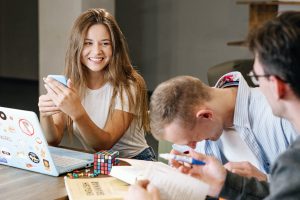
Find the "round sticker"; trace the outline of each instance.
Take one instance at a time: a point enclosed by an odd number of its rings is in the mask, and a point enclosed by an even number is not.
[[[50,169],[50,165],[48,160],[44,159],[43,158],[43,162],[45,169],[49,171]]]
[[[21,128],[22,132],[30,136],[32,136],[34,133],[34,129],[30,122],[25,119],[20,119],[19,122],[20,130]]]
[[[33,152],[29,152],[28,155],[31,161],[35,163],[39,163],[40,161],[39,157],[34,153]]]
[[[0,111],[0,117],[2,120],[6,120],[7,118],[4,112]]]
[[[38,144],[42,144],[42,140],[38,137],[36,137],[35,140]]]

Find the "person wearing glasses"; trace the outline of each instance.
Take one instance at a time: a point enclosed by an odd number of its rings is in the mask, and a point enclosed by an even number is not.
[[[249,48],[254,54],[255,60],[251,77],[259,83],[260,89],[265,96],[270,106],[274,115],[285,118],[291,122],[299,133],[300,131],[300,34],[300,11],[290,11],[281,14],[276,18],[266,23],[260,28],[249,35]],[[192,174],[193,176],[205,181],[210,184],[210,195],[216,197],[222,197],[228,199],[261,199],[268,195],[265,199],[300,199],[300,139],[299,135],[287,150],[278,157],[271,169],[271,181],[269,185],[265,182],[260,182],[252,178],[249,179],[230,172],[223,167],[215,158],[192,152],[190,156],[205,161],[206,165],[202,167],[193,166],[193,170],[182,166],[181,168],[182,172]],[[270,193],[266,192],[269,188]]]
[[[291,124],[287,120],[274,116],[271,108],[263,94],[258,88],[250,88],[243,77],[240,72],[231,72],[222,76],[218,81],[214,87],[210,87],[197,78],[190,76],[179,76],[166,81],[160,84],[154,91],[151,97],[150,106],[150,124],[152,133],[156,139],[165,140],[180,145],[186,145],[198,152],[213,156],[224,168],[231,172],[247,178],[253,177],[257,180],[267,182],[267,175],[270,171],[270,166],[282,152],[284,152],[294,140],[297,135]],[[149,188],[153,188],[150,181],[143,185],[135,185],[130,188],[127,199],[131,199],[133,193],[151,197]],[[173,160],[170,163],[176,168],[181,167],[181,164]],[[268,187],[262,189],[265,196],[268,194]],[[254,76],[250,73],[251,79],[260,78]],[[171,153],[180,154],[173,149]]]
[[[249,74],[255,82],[259,83],[259,88],[266,98],[274,115],[284,118],[290,121],[297,131],[300,132],[300,26],[300,12],[291,11],[283,13],[277,17],[267,22],[261,27],[249,34],[249,49],[254,53],[255,59],[252,74]],[[280,199],[300,199],[300,138],[298,134],[296,139],[285,152],[278,157],[271,168],[271,179],[270,183],[252,178],[248,178],[241,176],[226,169],[216,158],[192,151],[191,149],[190,156],[196,159],[204,161],[206,165],[188,167],[176,163],[182,173],[186,173],[209,184],[209,195],[213,197],[220,197],[228,199],[265,199],[269,200]],[[129,190],[128,196],[132,196],[132,190],[136,194],[143,195],[149,199],[159,199],[158,192],[153,192],[155,187],[151,186],[152,190],[148,189],[149,184],[139,184],[132,186]],[[266,110],[256,117],[263,121]],[[266,144],[261,148],[266,151],[271,146]],[[260,105],[265,106],[265,99],[261,98]],[[260,96],[261,92],[251,93]],[[280,137],[281,132],[277,132],[278,136]],[[168,124],[166,128],[170,128]],[[248,115],[249,120],[251,115]]]
[[[291,124],[287,120],[274,116],[271,109],[266,99],[258,88],[250,88],[243,77],[240,72],[231,72],[224,75],[219,79],[214,87],[209,87],[197,78],[189,76],[178,76],[162,83],[155,89],[151,97],[150,109],[151,127],[152,134],[158,139],[162,139],[176,144],[189,146],[199,152],[216,157],[230,171],[246,177],[255,177],[259,180],[267,181],[267,175],[270,171],[270,166],[275,160],[279,154],[286,150],[297,135]],[[172,149],[172,153],[179,153]]]

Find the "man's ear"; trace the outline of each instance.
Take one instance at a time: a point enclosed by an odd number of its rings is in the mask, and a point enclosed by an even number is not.
[[[286,83],[279,78],[275,76],[270,76],[269,78],[272,83],[272,91],[275,95],[276,99],[281,99],[285,97],[287,90],[286,85],[287,87]]]
[[[201,109],[197,111],[196,115],[197,119],[212,119],[213,115],[213,112],[211,110],[207,109]]]

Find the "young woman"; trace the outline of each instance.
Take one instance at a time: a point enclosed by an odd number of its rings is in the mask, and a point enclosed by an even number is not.
[[[71,133],[77,137],[86,150],[95,151],[110,149],[119,151],[121,157],[151,160],[155,158],[152,148],[147,145],[144,135],[149,128],[149,121],[147,113],[148,109],[146,87],[143,79],[132,66],[128,53],[127,43],[118,25],[113,16],[103,9],[90,9],[80,15],[75,22],[71,32],[66,58],[65,74],[68,78],[67,87],[50,77],[44,78],[45,86],[47,94],[40,96],[39,101],[40,119],[49,144],[56,145],[60,143],[65,132]]]

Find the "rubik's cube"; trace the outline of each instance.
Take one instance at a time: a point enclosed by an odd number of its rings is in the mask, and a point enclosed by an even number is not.
[[[109,174],[113,165],[117,165],[119,162],[119,160],[117,159],[119,156],[119,151],[105,150],[104,151],[100,151],[94,154],[94,174]]]

